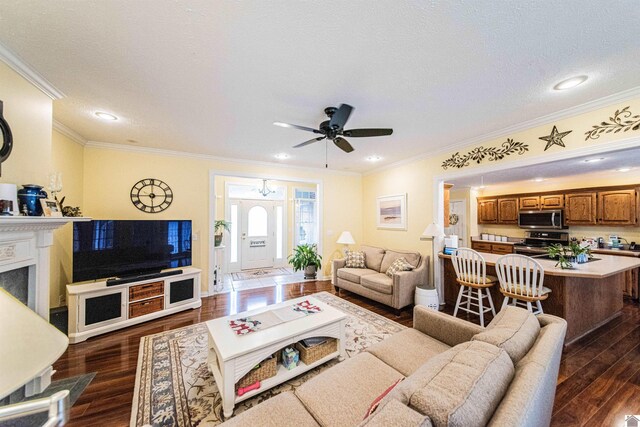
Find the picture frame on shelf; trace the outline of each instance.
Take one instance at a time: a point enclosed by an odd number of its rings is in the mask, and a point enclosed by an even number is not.
[[[401,194],[390,195],[377,197],[376,202],[376,220],[377,228],[381,229],[402,230],[407,230],[407,196],[406,192]]]
[[[63,217],[61,208],[57,200],[53,199],[41,198],[40,203],[42,207],[43,212],[43,216],[48,217]]]

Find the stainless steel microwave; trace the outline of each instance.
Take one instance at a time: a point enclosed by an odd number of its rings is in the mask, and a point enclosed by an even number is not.
[[[519,211],[518,218],[518,224],[520,228],[533,229],[563,229],[563,210],[540,210],[538,211]]]

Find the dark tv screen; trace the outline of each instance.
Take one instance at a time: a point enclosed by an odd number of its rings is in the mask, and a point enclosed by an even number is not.
[[[190,220],[95,220],[87,222],[73,222],[73,281],[77,282],[115,277],[125,277],[158,272],[165,269],[190,266],[192,261],[192,224]]]

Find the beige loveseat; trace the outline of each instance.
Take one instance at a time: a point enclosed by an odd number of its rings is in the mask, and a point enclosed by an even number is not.
[[[414,310],[414,327],[400,332],[309,380],[292,392],[282,393],[227,421],[224,427],[285,426],[364,426],[368,427],[397,426],[516,426],[521,427],[548,426],[550,422],[560,361],[567,324],[562,318],[544,314],[536,316],[521,308],[507,306],[486,328],[417,305]],[[370,404],[398,380],[403,380],[384,397],[375,412],[364,419]]]
[[[337,290],[342,288],[387,305],[399,310],[404,307],[413,304],[416,285],[427,283],[429,257],[423,256],[417,252],[408,252],[388,250],[381,248],[363,245],[360,249],[365,255],[365,268],[346,268],[344,259],[333,260],[333,283]],[[395,260],[402,256],[415,268],[410,271],[401,271],[390,277],[385,274],[387,270]]]

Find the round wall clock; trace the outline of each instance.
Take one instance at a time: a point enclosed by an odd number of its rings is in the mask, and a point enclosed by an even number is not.
[[[160,180],[152,178],[147,178],[139,181],[132,187],[130,194],[131,201],[136,208],[147,213],[156,213],[164,211],[171,205],[173,198],[173,194],[171,188],[164,182]]]

